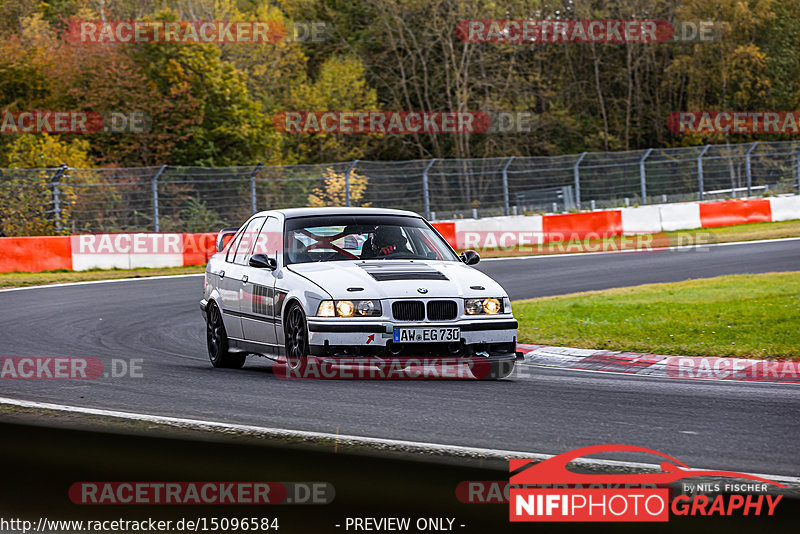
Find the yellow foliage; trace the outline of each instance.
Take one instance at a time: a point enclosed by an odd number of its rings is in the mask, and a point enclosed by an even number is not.
[[[71,167],[84,168],[91,167],[91,160],[88,154],[89,146],[88,141],[77,139],[68,143],[61,141],[58,137],[45,134],[22,134],[11,143],[1,162],[4,166],[20,169],[32,169],[17,173],[9,170],[0,182],[2,189],[0,196],[0,231],[4,235],[52,235],[57,233],[53,212],[53,187],[50,181],[55,173],[54,167],[64,163]],[[63,178],[59,186],[59,197],[62,228],[64,228],[70,217],[71,207],[75,201],[74,189]]]
[[[308,198],[308,205],[312,207],[341,206],[346,206],[346,186],[344,173],[336,173],[332,168],[327,168],[323,175],[325,179],[322,187],[315,188]],[[371,203],[362,203],[361,200],[365,194],[368,183],[368,178],[351,171],[349,181],[351,206],[358,206],[367,207]]]
[[[46,134],[21,134],[11,143],[0,160],[0,164],[12,168],[31,168],[56,167],[62,164],[77,168],[89,168],[93,166],[92,161],[88,153],[90,149],[90,143],[83,139],[75,139],[67,143],[60,140],[58,136],[53,136]]]

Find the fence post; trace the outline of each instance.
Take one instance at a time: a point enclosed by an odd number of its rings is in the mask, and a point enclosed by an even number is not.
[[[502,172],[503,203],[504,209],[504,215],[508,216],[510,212],[509,203],[509,198],[508,175],[507,170],[515,158],[515,156],[511,156],[503,167]]]
[[[645,153],[641,159],[639,163],[640,171],[640,181],[641,197],[642,205],[647,205],[646,177],[645,166],[645,162],[652,152],[654,148],[649,148]]]
[[[699,191],[699,200],[702,201],[704,200],[704,181],[703,172],[702,157],[712,145],[707,145],[706,144],[700,153],[697,158],[698,185]]]
[[[580,190],[579,169],[579,165],[584,158],[588,152],[582,152],[573,167],[574,177],[575,197],[576,207],[579,211],[581,208],[581,197]]]
[[[747,196],[750,197],[752,193],[752,184],[751,161],[751,152],[755,149],[759,142],[753,142],[749,148],[746,153],[746,178],[747,192]]]
[[[159,231],[159,218],[158,197],[157,182],[158,178],[162,175],[168,165],[164,164],[159,169],[154,176],[151,183],[153,199],[153,212],[154,230],[157,234]]]
[[[426,166],[423,171],[422,176],[423,195],[424,209],[424,215],[426,220],[430,220],[430,200],[429,187],[428,172],[435,162],[437,158],[433,158]]]
[[[800,194],[800,144],[795,150],[796,173],[797,183],[798,194]]]
[[[256,192],[256,185],[255,178],[258,172],[263,165],[263,163],[259,162],[254,169],[249,178],[250,180],[251,207],[252,214],[257,213]]]
[[[54,219],[57,233],[61,233],[62,228],[60,198],[60,181],[68,168],[66,164],[62,163],[58,168],[52,178],[51,181],[53,204]]]
[[[351,207],[350,184],[350,176],[352,172],[356,166],[359,160],[354,160],[350,167],[345,174],[345,207]]]

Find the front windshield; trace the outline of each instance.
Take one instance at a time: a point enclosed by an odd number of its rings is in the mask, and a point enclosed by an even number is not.
[[[401,216],[314,216],[287,220],[285,234],[285,261],[287,265],[300,263],[357,260],[430,260],[459,261],[457,257],[442,238],[421,219]]]

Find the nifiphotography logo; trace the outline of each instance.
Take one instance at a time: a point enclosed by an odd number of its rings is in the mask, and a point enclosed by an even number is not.
[[[667,522],[670,514],[700,516],[758,515],[772,515],[783,496],[766,494],[768,486],[786,487],[776,482],[746,473],[711,470],[694,470],[675,459],[657,451],[643,447],[611,444],[585,447],[570,451],[537,463],[529,459],[510,459],[509,520],[515,522]],[[567,469],[567,464],[580,457],[603,452],[642,452],[657,455],[667,460],[660,463],[661,472],[640,474],[580,474]],[[732,482],[684,485],[684,489],[691,489],[692,495],[682,493],[671,497],[670,484],[695,477],[712,478],[746,479],[757,483]],[[709,489],[720,493],[713,497],[698,492]]]

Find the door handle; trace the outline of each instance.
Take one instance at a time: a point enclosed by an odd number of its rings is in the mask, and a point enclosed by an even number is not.
[[[219,271],[218,275],[220,278],[224,278],[225,276],[225,272],[226,271],[223,270]]]
[[[248,277],[247,275],[243,275],[242,278],[242,283],[247,283],[248,281]]]

